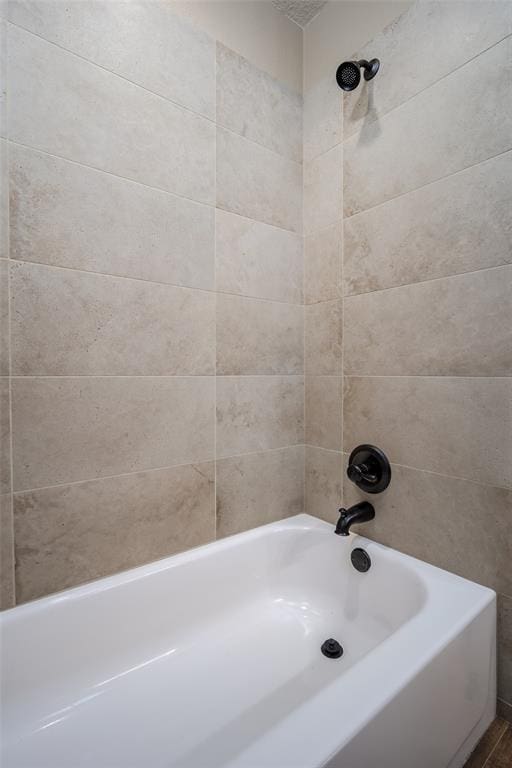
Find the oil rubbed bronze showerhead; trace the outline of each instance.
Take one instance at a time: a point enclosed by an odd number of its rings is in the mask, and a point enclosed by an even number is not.
[[[356,61],[349,61],[341,63],[336,72],[336,79],[340,88],[345,91],[352,91],[359,85],[361,77],[360,69],[364,69],[364,79],[368,81],[374,78],[380,67],[380,63],[378,59],[373,59],[369,61],[364,60]]]

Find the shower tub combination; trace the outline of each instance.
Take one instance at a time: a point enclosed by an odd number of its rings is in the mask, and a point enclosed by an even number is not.
[[[7,611],[2,616],[2,768],[218,768],[316,768],[459,768],[495,714],[495,595],[492,591],[357,536],[336,537],[331,526],[304,514]],[[355,546],[364,548],[372,560],[370,571],[361,574],[352,566],[350,555]],[[345,649],[341,658],[326,658],[319,648],[331,636]]]

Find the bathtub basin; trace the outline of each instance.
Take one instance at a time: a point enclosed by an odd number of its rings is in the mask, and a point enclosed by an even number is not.
[[[0,617],[2,680],[2,768],[271,768],[460,768],[495,714],[495,593],[356,535],[337,537],[331,526],[305,514],[263,527],[4,612]],[[364,547],[373,562],[367,574],[356,571],[349,560],[353,547]],[[341,659],[325,658],[319,648],[331,636],[345,648]]]

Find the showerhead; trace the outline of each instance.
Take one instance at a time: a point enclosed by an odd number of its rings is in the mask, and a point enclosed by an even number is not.
[[[352,91],[359,85],[361,77],[360,69],[364,68],[364,79],[367,81],[373,79],[379,70],[380,64],[379,59],[373,59],[369,61],[364,60],[343,62],[338,68],[336,72],[336,79],[340,88],[345,91]]]

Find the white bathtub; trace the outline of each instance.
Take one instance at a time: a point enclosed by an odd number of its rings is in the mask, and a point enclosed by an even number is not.
[[[2,649],[2,768],[164,768],[271,767],[408,768],[459,768],[495,714],[495,597],[494,592],[354,535],[344,538],[333,535],[333,527],[308,516],[302,515],[4,612],[1,617]],[[349,559],[354,546],[364,547],[373,562],[368,573],[357,573]],[[328,659],[319,652],[323,640],[336,637],[345,649],[341,659]]]

